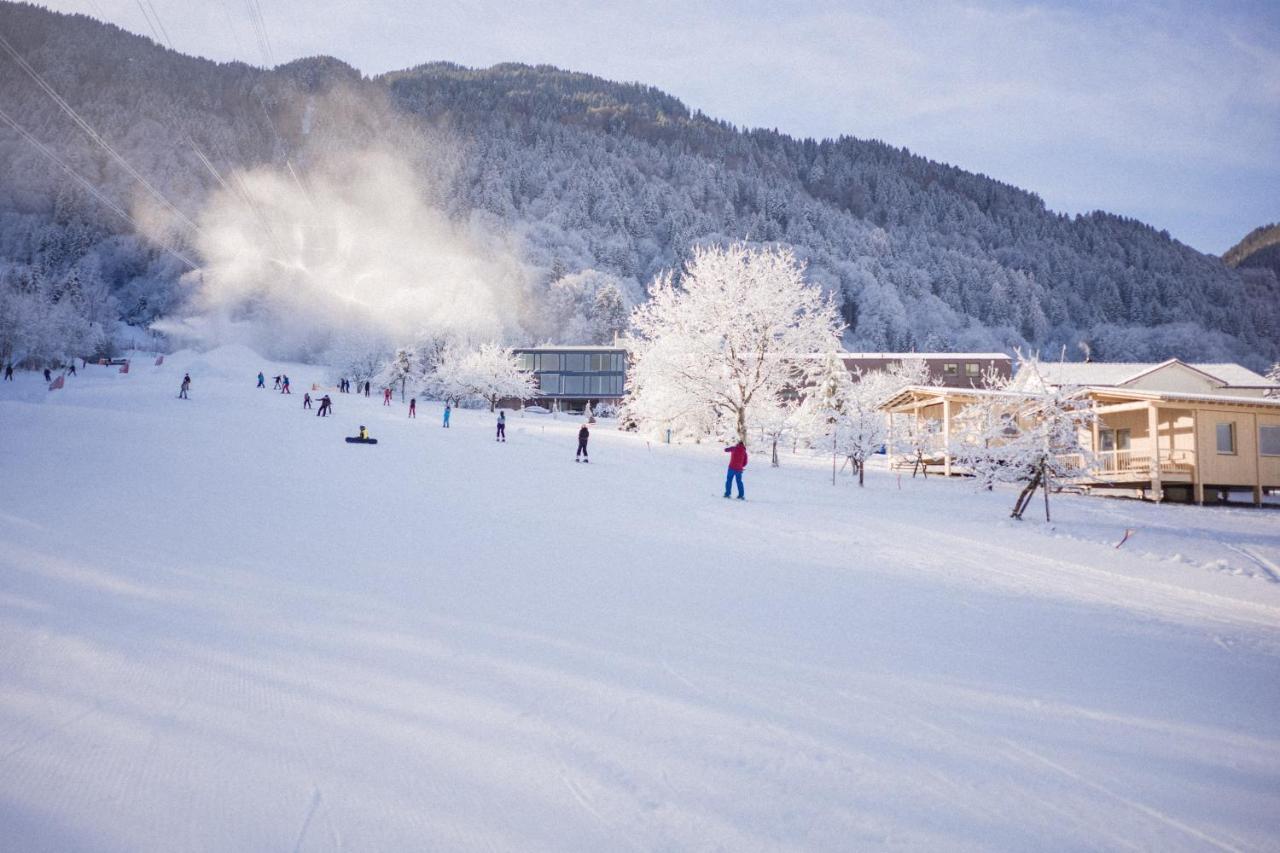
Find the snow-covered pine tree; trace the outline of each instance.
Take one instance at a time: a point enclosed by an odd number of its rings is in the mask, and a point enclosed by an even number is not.
[[[838,350],[839,327],[833,303],[804,279],[804,268],[788,247],[754,248],[742,242],[724,247],[696,247],[678,284],[670,272],[660,275],[651,286],[651,298],[632,313],[632,409],[641,421],[670,424],[676,416],[709,411],[725,422],[740,442],[749,439],[749,414],[758,402],[778,400],[787,388],[803,387],[808,354]]]
[[[590,312],[592,335],[591,343],[603,345],[612,344],[618,335],[626,331],[628,324],[628,310],[622,292],[615,283],[609,282],[602,285],[596,293]]]

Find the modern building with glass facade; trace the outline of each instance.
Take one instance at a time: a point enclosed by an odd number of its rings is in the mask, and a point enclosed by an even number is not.
[[[533,374],[538,388],[537,396],[530,403],[563,411],[582,411],[589,401],[594,407],[601,404],[618,405],[625,394],[626,350],[612,346],[544,346],[514,349],[523,369]]]

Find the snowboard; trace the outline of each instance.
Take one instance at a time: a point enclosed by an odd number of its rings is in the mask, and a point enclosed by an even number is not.
[[[373,438],[363,439],[356,437],[345,437],[345,442],[353,444],[367,444],[376,445],[379,441]]]

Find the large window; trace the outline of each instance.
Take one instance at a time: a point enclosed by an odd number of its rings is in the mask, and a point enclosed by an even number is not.
[[[1261,425],[1259,428],[1259,450],[1261,455],[1266,456],[1280,456],[1280,425]]]
[[[1101,446],[1099,449],[1104,452],[1120,450],[1129,450],[1131,445],[1131,429],[1103,429],[1098,432]]]
[[[1236,444],[1236,427],[1234,422],[1216,423],[1216,434],[1217,454],[1232,455],[1237,453]]]
[[[959,367],[958,363],[944,363],[943,368],[943,373],[945,376],[952,377],[958,376],[959,371]]]
[[[522,353],[519,355],[520,369],[526,371],[535,371],[537,366],[536,359],[536,354],[532,353]]]
[[[582,372],[586,370],[587,359],[586,354],[580,353],[567,353],[562,356],[562,369],[565,371],[578,372]]]
[[[562,388],[561,393],[568,395],[582,395],[587,393],[586,386],[586,381],[588,377],[577,375],[564,375],[562,378]]]
[[[557,374],[548,374],[544,373],[538,375],[540,389],[543,394],[550,395],[560,394],[560,376]]]
[[[539,355],[539,369],[545,371],[560,371],[560,354],[548,354],[544,353]]]
[[[965,364],[965,372],[967,377],[976,377],[980,376],[980,364],[970,362]]]

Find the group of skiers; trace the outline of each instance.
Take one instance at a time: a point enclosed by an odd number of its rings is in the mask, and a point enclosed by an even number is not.
[[[748,463],[748,453],[744,443],[740,441],[724,450],[729,456],[723,497],[729,499],[736,484],[737,500],[745,500],[743,473]],[[575,462],[589,463],[588,444],[590,433],[588,426],[584,423],[579,430]],[[495,442],[506,443],[506,425],[505,410],[499,410],[496,423]],[[332,413],[332,400],[326,392],[319,400],[320,405],[316,413],[316,417],[325,417]],[[289,393],[289,378],[285,375],[275,377],[276,387],[283,393]],[[447,401],[443,413],[442,428],[449,428],[452,408]],[[180,397],[185,399],[190,383],[189,374],[184,376]],[[408,417],[416,419],[416,398],[410,398]],[[383,406],[391,405],[392,389],[384,388]],[[344,378],[339,381],[339,392],[349,393],[350,383]],[[304,393],[303,408],[310,411],[312,400],[310,392]],[[368,430],[362,424],[358,437],[363,440],[368,439]],[[258,378],[258,388],[265,388],[265,375],[259,371]],[[363,386],[365,396],[370,396],[370,383],[366,381]],[[359,393],[361,383],[357,383],[357,393]]]

